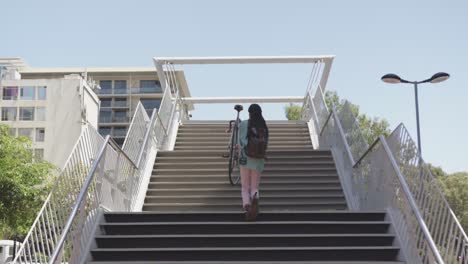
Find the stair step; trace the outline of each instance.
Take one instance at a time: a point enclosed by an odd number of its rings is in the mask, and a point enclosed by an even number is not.
[[[179,187],[175,188],[161,188],[163,186],[151,185],[147,191],[147,195],[179,195],[183,193],[187,195],[213,194],[214,195],[226,193],[231,193],[240,194],[240,186],[231,186],[228,188],[183,188]],[[261,186],[260,187],[260,192],[262,196],[267,194],[278,195],[303,194],[343,194],[341,186],[336,186],[338,185],[332,187],[328,186],[302,186],[286,188],[281,188],[285,186],[275,187]]]
[[[215,175],[159,175],[151,177],[150,182],[181,182],[194,181],[201,182],[224,181],[227,179],[227,171],[225,174]],[[316,180],[326,180],[331,179],[338,180],[338,176],[334,174],[326,175],[315,175],[295,175],[289,176],[267,175],[262,175],[261,180],[264,181],[266,180],[271,181],[283,181],[286,179],[289,181],[299,181],[311,179]]]
[[[238,202],[223,202],[221,201],[216,203],[212,202],[208,203],[145,203],[143,206],[143,211],[165,211],[198,210],[205,210],[203,211],[211,210],[232,211],[237,210],[241,213],[242,209],[242,202],[240,198]],[[270,211],[275,211],[314,210],[345,210],[347,207],[345,200],[333,202],[324,201],[290,202],[275,202],[261,201],[261,210]]]
[[[226,145],[212,146],[180,146],[176,145],[174,148],[175,151],[180,150],[226,150],[227,148],[227,143]],[[279,145],[269,146],[268,149],[274,150],[291,149],[292,146],[291,146],[287,144],[283,144]],[[313,149],[312,145],[300,145],[296,146],[293,146],[298,149],[300,148],[307,149]],[[267,155],[268,157],[268,152]]]
[[[155,203],[207,203],[210,201],[221,201],[224,203],[232,203],[241,201],[241,197],[240,194],[234,195],[224,195],[220,196],[212,195],[189,195],[179,194],[181,195],[163,196],[146,196],[145,201],[146,204]],[[297,203],[302,202],[336,202],[345,203],[345,199],[344,195],[297,195],[279,196],[263,195],[262,193],[261,200],[269,203],[278,202],[293,202]]]
[[[187,135],[189,134],[178,135],[176,141],[176,142],[183,143],[188,142],[199,141],[218,142],[225,143],[229,142],[230,138],[231,138],[231,134],[227,133],[225,134],[220,134],[216,135],[210,134],[193,134]],[[269,135],[269,142],[288,141],[288,140],[299,141],[310,141],[311,139],[309,134],[304,133],[303,135],[291,135],[293,136],[285,135]]]
[[[170,162],[156,161],[154,167],[173,166],[177,165],[176,169],[181,167],[180,166],[194,167],[202,165],[212,167],[217,167],[221,166],[224,167],[229,164],[229,159],[225,158],[224,160],[208,162],[190,162],[185,160],[180,160],[177,162]],[[335,167],[335,164],[333,160],[323,161],[317,161],[313,160],[309,161],[283,161],[275,160],[273,161],[267,160],[265,164],[269,166],[292,166],[309,167],[313,167],[328,166]]]
[[[189,137],[193,136],[200,137],[205,137],[208,135],[212,135],[215,137],[229,137],[231,136],[231,132],[226,132],[227,128],[214,131],[210,131],[209,133],[205,132],[205,133],[198,131],[183,129],[179,128],[178,133],[178,137]],[[285,137],[306,136],[310,136],[310,131],[307,129],[298,129],[282,130],[278,130],[274,129],[276,130],[270,130],[269,133],[269,137]]]
[[[156,164],[160,162],[163,163],[167,163],[174,162],[172,163],[185,162],[194,162],[198,163],[203,162],[219,162],[223,161],[225,162],[229,162],[229,159],[221,156],[222,155],[216,156],[204,156],[200,157],[194,156],[187,156],[182,159],[177,156],[169,157],[171,156],[159,156],[159,152],[156,160]],[[300,163],[319,162],[326,162],[333,161],[333,157],[325,155],[321,156],[317,155],[318,156],[270,156],[266,161],[267,164],[277,162],[296,162]]]
[[[150,189],[161,188],[165,189],[170,188],[232,188],[226,176],[226,181],[200,182],[150,182],[148,188]],[[321,187],[341,187],[340,180],[313,181],[315,180],[303,181],[269,181],[265,180],[261,182],[263,187],[282,187],[291,188],[308,186]]]
[[[229,141],[225,141],[201,140],[192,140],[194,141],[190,141],[184,142],[176,141],[176,146],[201,146],[205,147],[210,146],[223,147],[227,147],[229,143]],[[288,139],[290,140],[269,140],[268,143],[268,147],[272,147],[282,145],[296,146],[309,145],[311,144],[310,138],[309,140],[294,140]]]
[[[87,264],[220,264],[220,261],[120,261],[116,262],[112,261],[92,261]],[[404,262],[392,261],[287,261],[288,264],[404,264]],[[229,261],[223,260],[222,263],[225,264],[284,264],[284,261]]]
[[[208,218],[211,221],[223,222],[224,221],[231,222],[235,220],[244,222],[244,213],[232,212],[222,213],[218,211],[207,211],[205,212],[190,213],[184,212],[161,213],[149,212],[108,212],[104,214],[105,219],[107,223],[128,222],[156,222],[154,221],[167,222],[173,221],[182,222],[193,222],[206,221]],[[261,222],[271,221],[318,221],[322,222],[327,221],[339,222],[364,221],[368,222],[375,221],[385,221],[386,212],[368,212],[332,211],[328,212],[320,211],[307,211],[285,212],[278,211],[270,213],[263,212],[259,214],[257,220]]]
[[[266,166],[262,174],[263,175],[286,175],[293,175],[298,173],[303,174],[311,174],[320,175],[317,173],[324,173],[327,175],[332,174],[337,172],[334,166],[316,166],[309,168],[282,168],[284,167],[277,168],[273,168]],[[175,168],[153,169],[153,175],[165,175],[184,174],[193,173],[210,175],[222,173],[226,173],[228,167],[214,168]]]
[[[96,249],[92,250],[92,254],[95,259],[112,260],[122,261],[123,260],[215,260],[221,261],[226,259],[239,261],[246,260],[273,260],[278,261],[301,260],[364,260],[368,261],[373,260],[394,260],[399,251],[398,247],[388,246],[374,247],[247,247],[243,248],[239,247],[190,248],[153,248],[143,249],[137,248],[133,249]]]
[[[229,125],[227,124],[226,126],[210,127],[190,127],[180,126],[179,129],[180,132],[192,132],[190,133],[198,132],[202,133],[215,132],[225,133],[229,129]],[[307,126],[287,127],[278,127],[272,126],[274,127],[268,127],[268,129],[270,133],[279,132],[309,132],[309,130]]]
[[[382,234],[252,234],[227,234],[205,235],[127,235],[97,236],[96,240],[99,248],[156,248],[190,247],[196,244],[198,248],[213,247],[244,247],[248,244],[255,245],[255,247],[335,247],[362,246],[391,246],[394,240],[394,236],[389,234]]]
[[[313,156],[317,155],[322,156],[324,155],[331,156],[331,152],[328,150],[315,150],[311,148],[291,148],[287,149],[280,149],[282,150],[274,149],[267,149],[267,156],[270,158],[276,156],[283,156],[287,155],[296,156],[303,156],[301,155],[309,156]],[[223,151],[217,150],[205,150],[201,149],[197,150],[192,149],[190,150],[158,151],[158,157],[189,156],[201,157],[212,156],[220,156],[227,152],[227,146]]]
[[[390,222],[382,221],[383,222],[367,221],[277,221],[273,222],[269,221],[245,222],[240,221],[229,222],[146,222],[140,223],[136,222],[132,223],[102,223],[101,226],[106,235],[125,235],[174,234],[217,234],[221,233],[236,234],[262,234],[266,233],[273,234],[332,234],[360,233],[364,234],[375,233],[386,233],[390,225]]]

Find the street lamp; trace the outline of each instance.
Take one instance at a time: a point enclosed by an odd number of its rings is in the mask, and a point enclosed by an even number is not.
[[[417,126],[418,148],[418,153],[421,158],[421,149],[420,130],[419,117],[418,94],[418,84],[430,82],[431,83],[437,83],[442,82],[448,79],[450,76],[448,73],[440,72],[435,74],[430,78],[422,81],[408,81],[400,78],[398,75],[394,74],[387,74],[382,77],[381,80],[387,83],[409,83],[414,84],[415,95],[416,111]]]

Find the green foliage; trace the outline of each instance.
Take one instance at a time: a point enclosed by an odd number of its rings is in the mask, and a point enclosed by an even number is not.
[[[0,239],[7,239],[15,237],[23,237],[29,229],[50,189],[52,179],[48,177],[53,169],[53,165],[34,156],[30,140],[24,137],[14,137],[10,135],[7,126],[0,125],[0,188],[1,192],[0,199]]]
[[[438,167],[433,165],[429,163],[428,164],[429,170],[430,170],[432,174],[435,178],[439,179],[446,176],[448,175],[443,171],[444,170],[440,167]]]
[[[288,106],[285,106],[285,114],[288,120],[300,120],[301,118],[301,110],[302,110],[301,106],[290,103]]]
[[[390,133],[389,124],[386,119],[381,119],[376,117],[372,118],[360,113],[359,106],[351,103],[351,102],[342,99],[341,100],[336,91],[327,91],[325,94],[325,102],[330,110],[333,106],[338,113],[342,110],[346,103],[348,103],[352,113],[357,117],[359,126],[363,135],[365,139],[369,145],[373,143],[376,138],[381,134],[387,137]]]
[[[468,172],[459,172],[443,177],[439,177],[439,182],[443,192],[450,206],[459,220],[464,229],[468,232]]]

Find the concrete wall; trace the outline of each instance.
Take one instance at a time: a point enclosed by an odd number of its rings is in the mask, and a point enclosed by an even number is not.
[[[89,87],[86,86],[82,78],[78,76],[67,76],[66,78],[56,79],[8,80],[2,80],[2,86],[47,86],[47,99],[42,101],[38,100],[24,101],[26,100],[4,100],[0,101],[0,106],[23,106],[46,107],[46,121],[0,121],[14,128],[45,128],[45,138],[44,142],[35,142],[34,147],[40,149],[44,149],[44,158],[61,168],[63,167],[81,133],[84,124],[89,121],[93,127],[97,127],[98,114],[99,108],[99,100]]]

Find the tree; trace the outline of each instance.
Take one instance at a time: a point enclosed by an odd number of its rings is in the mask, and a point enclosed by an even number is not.
[[[439,182],[442,190],[450,206],[459,220],[464,229],[468,231],[468,172],[459,172],[443,177],[439,177]]]
[[[301,106],[290,103],[289,105],[285,106],[285,114],[288,120],[300,120],[301,118],[301,110],[302,110]]]
[[[389,128],[389,122],[385,119],[381,119],[376,117],[372,118],[360,113],[359,106],[352,103],[339,97],[336,91],[327,91],[325,94],[325,101],[329,110],[333,108],[339,113],[342,111],[346,104],[348,104],[351,111],[357,119],[359,127],[362,133],[364,138],[369,145],[373,143],[376,138],[381,134],[388,136],[391,132]]]
[[[441,167],[435,166],[430,163],[427,163],[428,167],[432,174],[435,178],[439,179],[443,177],[447,176],[447,172],[446,174]]]
[[[0,239],[9,239],[15,237],[24,237],[31,226],[50,189],[52,180],[49,176],[55,166],[35,156],[32,149],[30,140],[25,137],[14,137],[9,134],[9,128],[4,125],[0,125],[0,188],[1,192],[0,199]]]

